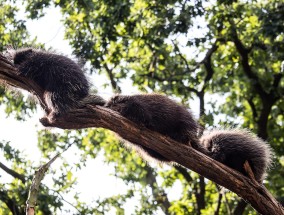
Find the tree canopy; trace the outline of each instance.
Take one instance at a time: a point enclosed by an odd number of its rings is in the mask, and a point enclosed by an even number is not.
[[[0,4],[0,21],[1,51],[8,43],[18,47],[35,44],[37,40],[30,37],[25,25],[25,20],[18,20],[17,15],[20,5],[25,8],[26,19],[37,19],[45,15],[48,8],[60,7],[65,30],[65,36],[76,55],[92,65],[89,72],[108,76],[109,80],[106,84],[111,86],[114,92],[123,92],[122,82],[126,80],[143,92],[162,92],[176,99],[192,109],[198,116],[200,123],[207,129],[214,127],[240,127],[249,128],[260,137],[268,141],[275,152],[274,166],[263,183],[280,202],[284,203],[284,152],[283,101],[284,83],[283,79],[284,65],[284,26],[283,22],[284,8],[282,1],[192,1],[150,1],[140,0],[126,1],[98,0],[10,1]],[[133,214],[232,214],[257,214],[254,210],[232,193],[221,193],[213,182],[207,180],[193,172],[178,166],[170,167],[162,167],[147,164],[136,155],[117,144],[117,138],[107,130],[99,129],[88,129],[84,130],[57,132],[42,130],[38,132],[38,146],[44,156],[49,157],[73,143],[77,146],[78,160],[71,164],[63,160],[59,175],[52,180],[53,189],[43,183],[38,208],[39,213],[50,214],[64,210],[64,196],[71,192],[76,181],[72,176],[72,168],[83,168],[88,159],[95,159],[99,154],[103,154],[104,162],[113,167],[113,175],[127,184],[127,192],[102,199],[98,197],[92,205],[80,199],[80,195],[76,194],[72,200],[73,214],[107,214],[113,212],[117,214],[130,214],[126,207],[130,200],[136,199],[140,204],[131,209]],[[4,158],[0,174],[9,174],[14,178],[11,182],[1,184],[0,193],[0,212],[4,214],[24,214],[23,209],[27,194],[25,183],[29,183],[36,167],[19,150],[12,148],[8,141],[2,140],[0,146]],[[5,110],[6,114],[15,116],[15,120],[24,120],[35,112],[35,105],[28,103],[26,97],[17,97],[1,88],[0,101]],[[180,188],[174,198],[169,195],[176,186]],[[5,170],[5,163],[9,164],[10,168]]]

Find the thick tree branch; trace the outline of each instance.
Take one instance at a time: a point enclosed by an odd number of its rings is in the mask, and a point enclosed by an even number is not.
[[[20,174],[4,165],[1,161],[0,163],[0,168],[4,170],[5,172],[9,174],[15,178],[16,178],[22,181],[22,183],[25,183],[25,176]]]
[[[123,138],[135,144],[144,146],[158,152],[166,158],[172,160],[181,165],[196,172],[205,177],[234,192],[247,201],[261,214],[279,215],[284,213],[284,209],[273,197],[264,186],[254,182],[248,178],[234,170],[210,158],[188,146],[179,143],[158,133],[149,130],[143,127],[140,127],[115,112],[103,107],[88,104],[70,112],[68,114],[56,119],[53,123],[47,126],[56,127],[64,129],[78,129],[94,127],[102,127],[113,131],[118,134]],[[36,94],[41,103],[45,107],[41,89],[29,80],[23,78],[17,75],[11,64],[8,70],[6,62],[0,60],[0,78],[13,86],[25,89]]]

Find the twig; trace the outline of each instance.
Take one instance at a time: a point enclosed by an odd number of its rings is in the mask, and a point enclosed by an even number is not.
[[[70,145],[60,153],[59,153],[53,157],[50,161],[43,165],[37,170],[36,171],[32,181],[32,183],[30,187],[29,192],[28,198],[26,202],[26,214],[29,215],[34,215],[35,213],[35,209],[37,202],[37,198],[39,190],[39,187],[47,171],[52,163],[64,152],[68,149],[69,149],[72,144],[68,144]]]
[[[250,179],[256,182],[256,180],[253,172],[250,166],[248,161],[246,160],[244,164],[244,168],[248,175]]]
[[[74,205],[70,202],[64,199],[64,198],[59,192],[59,191],[51,189],[50,190],[52,191],[58,195],[59,195],[62,200],[71,206],[79,212],[79,214],[82,214],[82,212]]]

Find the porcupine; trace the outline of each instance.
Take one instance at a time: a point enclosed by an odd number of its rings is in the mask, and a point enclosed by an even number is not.
[[[90,88],[90,84],[81,68],[77,63],[65,56],[43,50],[31,48],[23,48],[18,50],[10,49],[8,51],[9,56],[13,61],[16,68],[17,68],[20,75],[32,80],[44,90],[43,96],[46,104],[47,103],[46,116],[40,120],[44,121],[47,119],[52,122],[57,117],[64,114],[73,109],[79,107],[84,99],[90,98],[94,104],[100,105],[104,105],[105,103],[104,99],[99,96],[89,94]]]
[[[245,161],[248,161],[253,173],[256,180],[261,183],[265,177],[267,170],[271,165],[272,159],[272,151],[269,145],[264,141],[251,133],[247,130],[241,129],[229,129],[225,130],[213,130],[206,134],[206,133],[200,138],[200,142],[209,152],[208,156],[238,171],[247,176],[249,176],[244,168]]]
[[[178,104],[164,95],[156,94],[139,94],[130,96],[122,95],[117,95],[113,97],[107,102],[105,106],[113,110],[118,112],[123,116],[141,126],[142,125],[150,130],[155,131],[169,137],[182,144],[190,145],[197,150],[204,153],[205,149],[199,144],[198,133],[200,126],[189,110],[183,106]],[[171,161],[152,149],[132,143],[128,143],[128,145],[141,153],[144,158],[149,156],[159,161],[167,162]]]

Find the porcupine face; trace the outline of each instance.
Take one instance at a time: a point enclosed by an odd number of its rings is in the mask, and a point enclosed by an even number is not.
[[[14,53],[12,57],[13,57],[13,60],[15,65],[19,65],[28,60],[32,56],[34,52],[32,48],[23,48],[25,49],[20,49],[16,51],[14,51]]]
[[[105,105],[105,107],[109,108],[117,112],[122,113],[123,111],[121,110],[123,110],[127,107],[128,103],[126,97],[124,96],[118,95],[116,95],[112,97]]]

